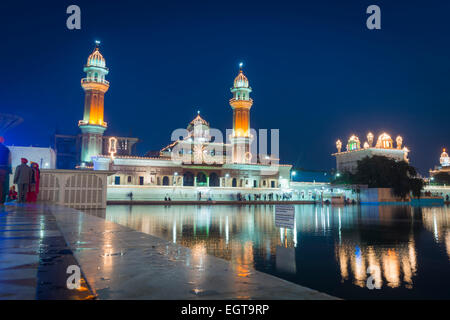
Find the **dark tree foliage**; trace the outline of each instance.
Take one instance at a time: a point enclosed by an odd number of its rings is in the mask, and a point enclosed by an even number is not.
[[[436,174],[432,177],[434,178],[431,184],[436,185],[450,185],[450,174],[446,172],[441,172]]]
[[[416,169],[404,161],[398,161],[382,156],[375,156],[371,157],[366,157],[359,161],[358,161],[356,173],[352,174],[347,172],[343,173],[332,182],[338,184],[360,184],[367,185],[371,188],[392,188],[395,195],[399,197],[404,198],[411,193],[416,197],[420,197],[424,184],[423,180],[419,178],[415,178],[417,174]]]

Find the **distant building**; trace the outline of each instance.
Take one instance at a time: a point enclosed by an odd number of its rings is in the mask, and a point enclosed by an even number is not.
[[[440,173],[446,173],[450,174],[450,158],[445,148],[444,148],[442,153],[440,157],[440,165],[436,166],[435,166],[434,170],[431,170],[430,168],[430,177],[432,177],[437,174]]]
[[[355,173],[357,168],[357,162],[366,157],[371,157],[375,155],[388,157],[397,161],[404,161],[409,162],[408,156],[409,150],[405,147],[402,148],[403,140],[401,136],[396,137],[396,148],[394,145],[392,138],[386,133],[382,133],[378,138],[375,146],[373,146],[373,141],[374,137],[372,133],[369,132],[367,136],[367,141],[361,146],[359,138],[354,135],[350,137],[346,146],[346,150],[342,152],[342,143],[339,139],[336,142],[337,153],[331,154],[336,157],[336,167],[338,172],[348,172]]]
[[[81,163],[82,135],[72,135],[54,134],[54,146],[57,158],[56,165],[56,169],[74,169]],[[139,138],[124,137],[102,136],[101,139],[101,155],[109,155],[109,139],[113,138],[117,139],[116,147],[117,149],[117,155],[126,156],[130,156],[136,153],[136,143],[139,142]]]

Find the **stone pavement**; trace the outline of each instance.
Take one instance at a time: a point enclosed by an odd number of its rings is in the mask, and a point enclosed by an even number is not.
[[[84,299],[90,299],[94,298],[83,277],[81,281],[81,288],[73,290],[68,290],[66,284],[67,277],[66,270],[69,265],[77,264],[61,233],[58,228],[54,217],[45,207],[33,205],[15,204],[13,205],[0,206],[0,299]]]
[[[7,225],[9,240],[0,239],[0,282],[13,281],[7,288],[0,289],[0,298],[18,299],[22,298],[39,299],[57,298],[59,293],[61,299],[88,299],[94,296],[99,299],[174,299],[178,300],[191,299],[336,299],[329,295],[256,271],[244,277],[235,272],[228,261],[204,254],[200,255],[187,248],[173,243],[73,209],[59,206],[32,206],[14,207],[6,206],[0,217],[0,223]],[[66,269],[69,264],[79,264],[86,280],[80,290],[69,290],[61,284],[61,280],[67,280]],[[46,269],[52,268],[56,279],[49,277],[42,279]],[[11,279],[7,271],[13,268],[16,272]],[[10,232],[26,232],[26,238],[20,238],[22,233],[15,234]],[[64,236],[66,247],[60,236]],[[20,229],[14,226],[21,223]],[[32,290],[38,290],[34,296]],[[19,254],[25,257],[16,258]]]

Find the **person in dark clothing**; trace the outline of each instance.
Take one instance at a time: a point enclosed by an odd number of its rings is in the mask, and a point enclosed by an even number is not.
[[[3,144],[4,140],[0,135],[0,204],[4,203],[8,193],[9,189],[9,175],[11,172],[11,157],[9,149]]]
[[[25,202],[26,198],[26,195],[29,190],[29,188],[31,181],[33,173],[33,170],[27,164],[28,160],[22,157],[21,161],[21,165],[17,166],[16,169],[14,179],[14,183],[18,185],[18,189],[19,197],[18,202]]]

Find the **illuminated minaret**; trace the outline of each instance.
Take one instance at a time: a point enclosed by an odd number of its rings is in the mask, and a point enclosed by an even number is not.
[[[109,82],[105,80],[105,76],[109,72],[104,59],[99,50],[99,42],[96,40],[96,46],[94,50],[88,58],[87,63],[84,68],[87,77],[81,80],[81,85],[85,92],[85,99],[83,120],[80,120],[78,124],[82,132],[82,139],[81,160],[83,164],[91,162],[91,157],[97,155],[102,154],[102,136],[107,127],[107,123],[104,120],[104,95],[109,88]]]
[[[240,70],[238,76],[235,78],[233,87],[230,89],[234,96],[230,100],[230,104],[233,110],[233,131],[231,136],[232,152],[232,161],[235,163],[248,163],[251,161],[252,155],[250,151],[251,136],[250,131],[250,108],[252,107],[253,101],[249,96],[252,91],[247,78],[243,73],[242,68],[242,63],[240,63]]]

